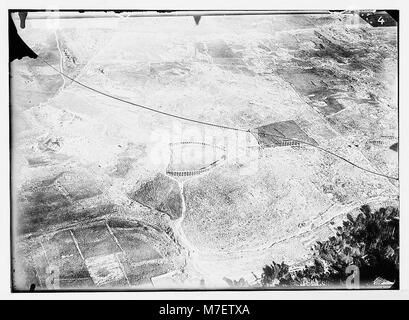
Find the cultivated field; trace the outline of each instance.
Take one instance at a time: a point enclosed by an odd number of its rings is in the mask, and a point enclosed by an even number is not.
[[[360,205],[399,204],[398,181],[369,173],[315,147],[324,148],[368,169],[396,177],[398,173],[398,153],[390,147],[398,141],[397,70],[397,28],[374,28],[353,16],[281,16],[203,17],[197,27],[191,17],[76,20],[64,20],[54,26],[43,20],[27,20],[27,28],[18,32],[30,47],[57,69],[83,83],[108,94],[165,112],[243,131],[193,123],[129,105],[89,90],[62,76],[39,60],[25,58],[11,63],[13,217],[14,235],[14,287],[26,291],[33,284],[40,290],[56,285],[50,279],[58,278],[60,288],[77,289],[102,288],[227,287],[224,278],[253,280],[267,262],[282,261],[295,266],[310,259],[313,241],[327,238],[349,213],[354,214]],[[304,140],[310,144],[283,144],[283,137]],[[176,172],[193,172],[189,175],[170,174]]]

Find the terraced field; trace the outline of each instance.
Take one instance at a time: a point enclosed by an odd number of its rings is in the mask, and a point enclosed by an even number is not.
[[[25,58],[11,63],[13,232],[14,240],[14,288],[18,290],[99,289],[227,288],[226,278],[252,281],[271,260],[296,266],[311,258],[310,248],[314,241],[327,238],[347,215],[367,203],[375,207],[399,204],[399,182],[392,178],[398,175],[397,27],[374,28],[351,15],[204,17],[197,27],[190,17],[117,19],[63,19],[56,29],[40,19],[27,20],[27,29],[18,29],[21,36],[54,70],[39,60]],[[110,95],[155,109],[157,113],[121,102],[85,88],[61,75],[57,71]],[[387,178],[365,171],[361,168],[393,177]],[[355,166],[332,154],[338,155],[361,167]],[[197,119],[189,123],[181,118]],[[292,139],[309,143],[291,143]],[[164,113],[181,117],[168,117]]]

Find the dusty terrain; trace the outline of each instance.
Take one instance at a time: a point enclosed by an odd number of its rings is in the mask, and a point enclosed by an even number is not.
[[[14,279],[16,289],[27,290],[34,283],[39,290],[47,288],[56,269],[60,288],[106,288],[227,287],[224,278],[253,280],[264,265],[272,260],[296,265],[309,260],[312,242],[328,237],[345,216],[366,203],[375,206],[399,203],[398,181],[370,174],[309,145],[291,146],[263,143],[255,133],[202,126],[139,109],[90,91],[63,77],[39,60],[25,59],[11,63],[13,220],[14,232]],[[398,175],[398,153],[390,147],[398,141],[397,72],[397,27],[374,28],[353,16],[301,16],[204,17],[196,27],[192,18],[86,19],[64,20],[56,24],[42,20],[27,20],[26,29],[18,29],[23,39],[41,57],[66,74],[92,87],[124,99],[182,116],[246,130],[267,126],[300,137],[369,169],[393,176]],[[170,175],[170,171],[191,172],[187,175]],[[182,141],[203,144],[185,144],[174,147]]]

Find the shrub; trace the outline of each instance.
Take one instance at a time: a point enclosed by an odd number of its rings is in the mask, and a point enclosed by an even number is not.
[[[398,288],[399,278],[399,209],[392,207],[382,208],[372,213],[370,206],[365,205],[360,208],[361,213],[355,218],[348,214],[347,219],[337,229],[336,235],[323,242],[316,242],[313,248],[313,264],[295,272],[290,272],[289,266],[284,263],[278,264],[274,262],[264,267],[260,282],[262,286],[278,285],[282,286],[307,285],[336,285],[343,284],[349,276],[346,271],[347,267],[353,265],[359,267],[360,285],[371,285],[376,278],[380,277],[394,283],[394,288]]]

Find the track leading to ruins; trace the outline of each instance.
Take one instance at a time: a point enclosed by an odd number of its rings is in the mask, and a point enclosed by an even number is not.
[[[146,110],[166,116],[189,122],[218,128],[222,129],[238,131],[251,133],[254,134],[258,134],[252,129],[245,129],[234,127],[221,125],[209,122],[202,121],[166,112],[150,107],[132,102],[112,95],[89,86],[67,75],[63,72],[59,70],[38,55],[38,57],[40,60],[58,73],[75,83],[89,90],[112,99]],[[285,137],[286,140],[288,140],[311,146],[331,155],[340,159],[359,169],[371,174],[394,180],[399,180],[399,177],[395,177],[380,173],[363,167],[347,159],[342,156],[328,150],[324,148],[320,147],[308,142],[295,139],[289,137]],[[266,133],[270,136],[282,139],[284,137],[268,133]]]

